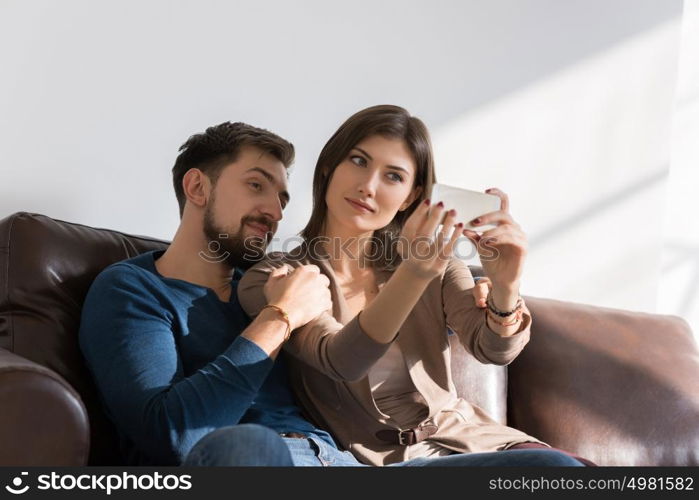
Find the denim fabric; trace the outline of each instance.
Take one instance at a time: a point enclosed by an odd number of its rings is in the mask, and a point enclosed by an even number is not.
[[[350,452],[340,450],[325,441],[314,436],[303,438],[280,437],[276,432],[258,425],[243,424],[220,429],[209,434],[195,445],[183,465],[223,465],[230,466],[253,465],[282,466],[288,465],[317,467],[334,466],[366,466],[358,461]],[[388,465],[395,467],[429,467],[433,466],[450,467],[473,466],[567,466],[582,467],[583,464],[563,452],[549,449],[524,449],[482,453],[455,454],[446,456],[414,459]]]
[[[428,467],[437,466],[446,467],[481,466],[583,466],[583,464],[562,452],[549,450],[507,450],[498,452],[482,453],[456,454],[438,457],[417,458],[387,465],[393,467]],[[366,466],[361,463],[348,451],[341,451],[323,441],[313,437],[305,439],[293,438],[283,438],[288,447],[295,466]]]
[[[342,451],[315,437],[301,438],[285,438],[283,440],[291,455],[294,466],[363,466],[349,451]]]
[[[266,427],[255,424],[241,424],[239,425],[220,428],[208,434],[196,443],[186,457],[182,465],[188,466],[294,466],[289,450],[278,433]]]
[[[497,467],[504,466],[545,466],[568,467],[584,467],[582,463],[562,452],[553,450],[533,450],[510,450],[482,453],[463,453],[431,458],[418,458],[392,465],[401,466],[428,466],[451,467],[476,466],[493,466]]]

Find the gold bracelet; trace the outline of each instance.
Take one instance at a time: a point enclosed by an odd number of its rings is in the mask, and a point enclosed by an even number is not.
[[[286,311],[280,307],[272,304],[268,304],[263,307],[261,311],[268,308],[273,309],[281,315],[282,319],[287,325],[284,337],[284,341],[287,341],[289,339],[291,332],[291,325],[289,317]]]

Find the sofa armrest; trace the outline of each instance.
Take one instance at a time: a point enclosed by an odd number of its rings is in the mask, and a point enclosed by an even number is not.
[[[36,363],[0,348],[0,433],[0,466],[86,466],[89,452],[89,424],[86,410],[77,393],[55,372]]]
[[[508,405],[508,423],[556,447],[574,452],[600,465],[699,465],[699,352],[688,324],[680,317],[633,312],[538,298],[525,298],[533,318],[531,341],[509,368]]]

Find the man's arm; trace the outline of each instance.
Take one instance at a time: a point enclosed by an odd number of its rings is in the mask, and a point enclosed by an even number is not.
[[[302,321],[294,322],[291,340],[285,344],[285,350],[335,380],[355,380],[362,377],[366,372],[386,351],[391,344],[377,342],[364,332],[360,326],[357,316],[344,326],[334,319],[330,312],[332,305],[328,298],[327,310],[316,317],[307,317]],[[299,262],[292,261],[285,263],[276,259],[271,259],[259,263],[247,271],[238,286],[238,295],[241,306],[250,317],[256,317],[268,303],[274,303],[268,292],[269,282],[279,278],[287,267],[294,267],[288,278],[301,278],[308,280],[309,268],[313,268],[317,272],[316,266],[303,265]],[[301,296],[308,302],[315,300],[307,294]],[[289,313],[294,312],[294,308],[290,308]]]
[[[84,304],[79,338],[81,347],[110,417],[124,434],[152,459],[163,464],[178,464],[199,439],[216,428],[237,423],[252,403],[273,365],[268,348],[283,339],[286,325],[272,315],[262,314],[216,358],[186,378],[173,333],[173,318],[170,312],[159,306],[153,285],[126,266],[115,266],[102,273],[94,282]]]
[[[250,328],[243,333],[245,337],[259,345],[267,354],[274,358],[285,341],[288,333],[304,325],[332,306],[328,287],[329,281],[327,277],[321,274],[318,267],[313,265],[303,266],[292,271],[285,264],[271,270],[258,290],[263,298],[252,316],[247,309],[246,314],[255,319],[254,323],[258,323],[258,318],[263,320],[254,328]],[[277,310],[264,308],[268,303],[278,307],[286,314],[286,318]],[[278,328],[281,324],[284,328],[284,334],[280,336]],[[243,285],[249,273],[246,273],[239,287]]]

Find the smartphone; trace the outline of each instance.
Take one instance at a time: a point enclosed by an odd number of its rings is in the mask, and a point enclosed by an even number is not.
[[[471,226],[470,221],[478,217],[487,213],[500,210],[501,205],[501,201],[498,196],[485,193],[437,183],[433,185],[431,198],[433,203],[443,202],[445,210],[454,209],[457,211],[457,221],[465,223],[464,228],[472,230],[480,233],[496,227],[494,224],[488,224],[476,226]]]

